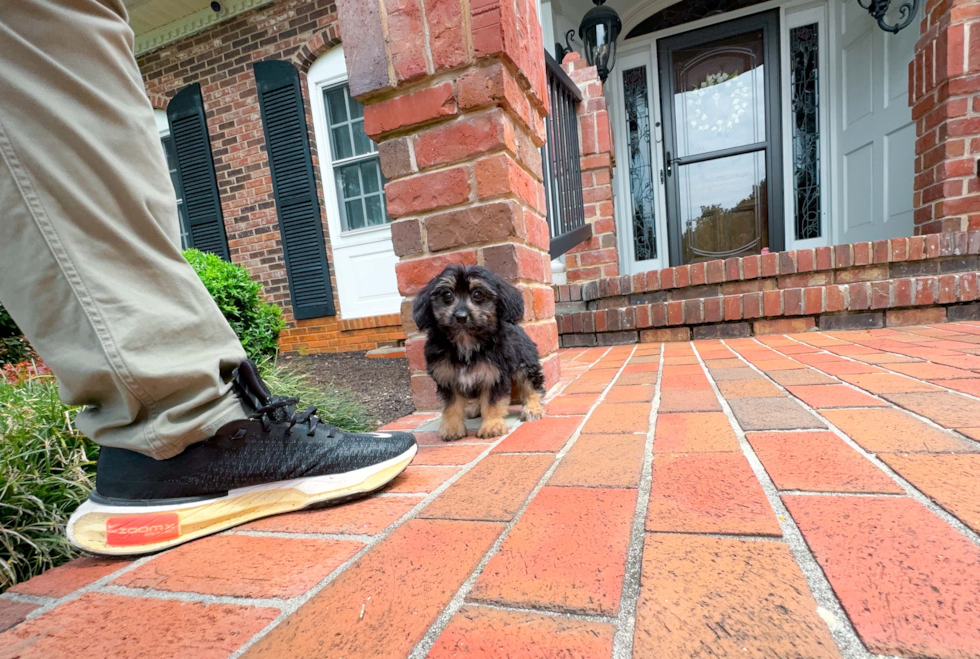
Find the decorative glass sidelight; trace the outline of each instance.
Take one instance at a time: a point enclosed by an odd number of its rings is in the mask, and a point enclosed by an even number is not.
[[[819,94],[818,39],[818,23],[814,23],[790,29],[790,115],[792,147],[793,181],[793,205],[795,216],[795,236],[797,240],[820,238],[821,232]]]
[[[648,86],[646,68],[642,66],[623,71],[624,94],[627,124],[627,140],[635,256],[636,261],[648,260],[657,258],[657,249],[655,219],[654,170],[651,160],[651,129],[648,99]]]

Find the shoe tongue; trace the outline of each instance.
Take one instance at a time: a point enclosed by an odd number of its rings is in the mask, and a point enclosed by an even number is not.
[[[252,408],[256,409],[266,406],[271,400],[272,396],[259,375],[256,365],[250,360],[244,360],[233,373],[233,380],[239,393]]]

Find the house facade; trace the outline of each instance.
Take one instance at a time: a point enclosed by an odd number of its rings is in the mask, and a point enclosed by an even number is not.
[[[524,321],[556,379],[555,347],[720,336],[940,319],[934,307],[973,302],[980,241],[980,98],[980,34],[977,2],[894,2],[877,20],[855,0],[608,0],[623,22],[613,64],[604,82],[580,54],[584,44],[573,35],[592,3],[588,0],[413,0],[378,2],[289,0],[210,3],[188,0],[183,3],[133,3],[137,56],[172,166],[186,245],[208,249],[247,267],[288,314],[283,350],[314,351],[355,350],[405,340],[419,407],[435,402],[421,356],[422,340],[407,311],[419,285],[449,262],[486,264],[523,287],[528,310]],[[954,317],[970,317],[973,307],[956,307]]]
[[[370,349],[405,341],[399,316],[401,301],[396,285],[389,219],[384,208],[381,172],[375,147],[363,132],[360,105],[349,96],[335,3],[314,1],[263,2],[247,0],[226,3],[215,13],[206,2],[160,3],[155,16],[152,3],[137,4],[131,13],[138,62],[152,103],[177,194],[184,246],[212,251],[246,267],[263,285],[268,298],[283,307],[289,326],[280,339],[283,351],[331,352]],[[255,64],[269,60],[287,62],[302,79],[298,87],[307,142],[305,150],[285,142],[282,169],[311,166],[313,203],[298,214],[280,216],[279,210],[292,188],[276,194]],[[202,114],[193,131],[187,129],[183,180],[172,128],[174,98],[184,90],[190,115]],[[207,171],[213,167],[213,184],[207,185]]]

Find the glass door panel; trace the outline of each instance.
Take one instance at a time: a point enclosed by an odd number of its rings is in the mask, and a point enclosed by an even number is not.
[[[683,263],[692,263],[759,253],[761,246],[769,245],[764,152],[757,152],[714,159],[677,167],[676,175],[679,181]]]

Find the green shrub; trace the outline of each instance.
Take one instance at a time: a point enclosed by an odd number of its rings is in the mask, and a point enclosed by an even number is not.
[[[261,284],[253,280],[245,268],[225,261],[217,256],[191,249],[184,252],[184,256],[198,275],[239,338],[249,358],[257,361],[276,354],[279,334],[286,326],[279,307],[263,301]]]
[[[20,330],[4,307],[0,303],[0,365],[21,363],[29,357],[30,351],[30,346],[22,336]]]
[[[94,484],[97,447],[74,428],[76,409],[65,406],[59,399],[54,377],[35,377],[16,386],[5,383],[0,377],[0,467],[0,593],[10,586],[66,561],[78,553],[65,540],[64,527],[72,511],[84,501]]]
[[[0,531],[0,592],[17,583],[63,563],[80,554],[66,540],[64,530],[68,517],[85,499],[95,483],[95,463],[99,449],[74,428],[76,409],[63,404],[58,397],[55,378],[43,375],[12,386],[0,379]],[[316,405],[321,419],[346,430],[363,431],[371,428],[364,409],[349,392],[319,388],[311,385],[305,376],[275,365],[270,358],[259,363],[260,372],[271,390],[278,395],[299,397],[303,406]]]

